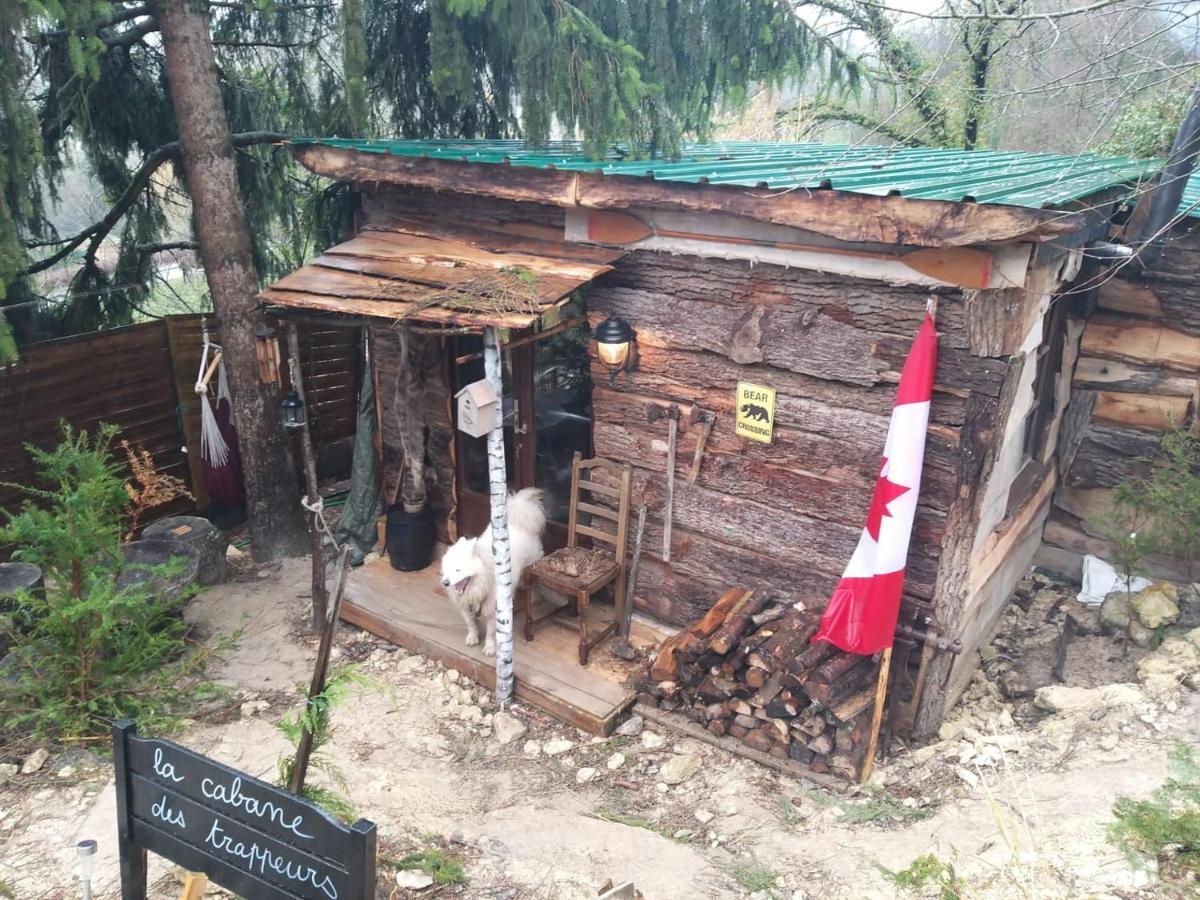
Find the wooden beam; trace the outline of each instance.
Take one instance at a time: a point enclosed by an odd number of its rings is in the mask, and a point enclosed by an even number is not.
[[[756,220],[801,228],[851,243],[903,244],[926,247],[946,247],[1027,239],[1042,240],[1077,231],[1087,221],[1080,213],[993,205],[862,195],[830,190],[800,191],[771,191],[766,188],[664,182],[646,178],[569,172],[507,165],[481,164],[394,156],[312,144],[288,146],[298,162],[317,174],[359,184],[392,183],[564,207],[578,206],[595,209],[622,209],[638,206],[705,212],[719,211]]]
[[[1087,325],[1082,336],[1081,350],[1083,354],[1144,364],[1159,365],[1185,371],[1200,371],[1200,338],[1153,323],[1106,317],[1093,319]]]

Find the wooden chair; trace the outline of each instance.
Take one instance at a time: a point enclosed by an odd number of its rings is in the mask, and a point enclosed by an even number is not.
[[[534,616],[533,584],[539,582],[572,598],[569,608],[578,618],[580,665],[586,665],[592,649],[615,630],[624,617],[625,604],[632,599],[626,596],[627,542],[632,489],[632,467],[597,458],[584,460],[577,451],[573,458],[567,546],[548,555],[527,569],[523,587],[525,611],[525,639],[532,641],[537,624],[563,611],[557,609],[538,618]],[[587,609],[592,596],[609,584],[614,583],[616,614],[614,621],[593,638],[589,636]],[[598,483],[590,477],[596,469],[611,473],[620,487]],[[580,491],[588,491],[593,501],[598,497],[616,501],[616,508],[597,502],[586,502],[580,498]],[[580,547],[578,543],[580,536],[592,539],[593,548]],[[589,515],[589,525],[580,524],[580,513]]]

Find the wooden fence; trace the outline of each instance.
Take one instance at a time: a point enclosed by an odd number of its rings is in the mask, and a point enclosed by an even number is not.
[[[26,346],[19,362],[0,371],[0,510],[18,508],[23,496],[19,486],[35,485],[36,467],[25,445],[49,448],[56,445],[63,419],[78,429],[94,430],[102,421],[119,427],[119,437],[152,452],[159,471],[185,479],[194,490],[198,487],[199,437],[199,407],[193,390],[201,349],[200,316],[175,316],[153,322]],[[301,366],[318,448],[326,446],[354,434],[357,387],[360,373],[357,329],[301,326]],[[187,500],[153,511],[158,516],[184,513],[193,506]],[[210,327],[210,335],[215,342],[220,336]]]

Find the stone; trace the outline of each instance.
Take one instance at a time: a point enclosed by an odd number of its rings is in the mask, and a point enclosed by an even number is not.
[[[700,824],[705,825],[712,821],[715,817],[715,814],[706,809],[698,809],[695,814],[695,818]]]
[[[1172,624],[1179,619],[1180,613],[1178,591],[1174,584],[1165,581],[1157,582],[1133,595],[1131,601],[1137,619],[1148,629],[1155,629]]]
[[[641,734],[641,742],[644,749],[649,750],[659,750],[664,748],[667,742],[666,738],[656,733],[644,730]]]
[[[673,833],[672,837],[676,840],[687,840],[693,835],[693,831],[686,829],[679,829]]]
[[[21,774],[26,775],[33,774],[40,770],[48,760],[50,755],[48,750],[44,748],[38,748],[25,759],[21,767]]]
[[[1173,694],[1189,674],[1200,670],[1200,648],[1185,636],[1184,638],[1173,637],[1165,640],[1159,648],[1139,661],[1137,665],[1138,678],[1143,684],[1148,694],[1160,698]]]
[[[66,766],[59,769],[57,773],[58,777],[66,779],[74,777],[76,773],[76,770],[74,766]]]
[[[401,870],[396,873],[395,879],[397,887],[408,890],[422,890],[433,885],[434,881],[433,877],[421,871],[405,870]]]
[[[535,740],[527,740],[523,746],[522,751],[526,756],[535,757],[539,756],[541,753],[541,743]]]
[[[394,665],[394,671],[399,674],[413,674],[423,669],[425,664],[425,658],[416,654],[397,661]]]
[[[951,722],[943,722],[938,731],[939,740],[950,741],[957,739],[963,732],[964,727],[962,721],[953,721]]]
[[[592,767],[582,767],[576,771],[576,781],[580,784],[586,784],[595,779],[598,773],[596,769]]]
[[[656,791],[660,794],[666,794],[670,788],[664,783],[660,782],[655,785]]]
[[[1107,707],[1136,705],[1144,701],[1144,695],[1137,685],[1118,683],[1095,688],[1082,688],[1063,685],[1050,685],[1037,689],[1034,702],[1039,708],[1053,712],[1088,711]]]
[[[454,669],[446,669],[445,676],[446,681],[452,684],[458,684],[461,678],[460,673]]]
[[[514,716],[507,712],[500,712],[491,716],[491,725],[494,730],[496,739],[501,745],[506,745],[524,736],[527,730],[526,725]]]
[[[1106,734],[1100,738],[1099,743],[1100,748],[1105,751],[1111,751],[1118,746],[1120,739],[1119,735],[1114,732]]]
[[[0,781],[10,780],[18,774],[20,768],[15,764],[7,763],[5,764],[0,764]]]
[[[268,701],[262,700],[249,700],[241,704],[240,711],[241,717],[246,718],[251,718],[269,709],[270,705]]]
[[[669,785],[681,784],[695,774],[700,769],[702,760],[698,754],[678,754],[670,757],[660,768],[659,776],[662,781]]]
[[[640,735],[644,729],[645,721],[641,715],[634,714],[619,725],[615,730],[615,735],[626,737],[636,737]]]
[[[609,758],[607,762],[607,768],[611,771],[616,771],[623,767],[627,760],[625,754],[618,752],[614,752]]]
[[[571,750],[574,746],[573,742],[563,739],[547,741],[542,744],[542,752],[549,756],[558,756]]]

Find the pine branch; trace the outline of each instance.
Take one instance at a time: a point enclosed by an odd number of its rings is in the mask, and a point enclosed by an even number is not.
[[[179,156],[181,149],[178,140],[159,147],[147,156],[132,177],[128,185],[104,217],[92,225],[69,238],[63,239],[64,246],[54,253],[34,263],[15,277],[26,277],[49,268],[66,258],[86,241],[90,241],[87,256],[93,257],[99,245],[118,223],[162,164]],[[231,138],[234,148],[282,141],[284,136],[274,132],[257,131],[232,134]]]
[[[859,126],[875,134],[882,135],[900,144],[913,147],[926,146],[927,142],[892,125],[887,124],[867,114],[853,110],[843,106],[828,106],[808,112],[808,116],[816,122],[840,122]]]

